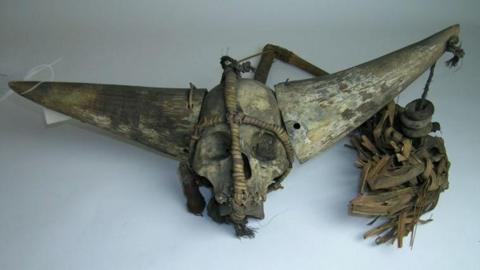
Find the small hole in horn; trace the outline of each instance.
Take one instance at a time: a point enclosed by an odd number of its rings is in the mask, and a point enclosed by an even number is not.
[[[293,128],[296,129],[300,129],[301,127],[301,125],[297,122],[293,124]]]

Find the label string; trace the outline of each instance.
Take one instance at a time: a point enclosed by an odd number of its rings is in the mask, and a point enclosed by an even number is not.
[[[29,80],[34,76],[47,68],[50,73],[49,79],[40,81],[30,88],[20,94],[24,95],[36,89],[38,86],[47,81],[53,81],[55,78],[55,72],[53,66],[58,63],[61,62],[62,58],[59,58],[49,64],[44,64],[38,65],[29,70],[25,76],[24,75],[23,80]],[[4,101],[10,96],[14,93],[14,91],[10,89],[4,94],[4,95],[0,97],[0,103]],[[10,76],[3,74],[0,75],[7,78]]]

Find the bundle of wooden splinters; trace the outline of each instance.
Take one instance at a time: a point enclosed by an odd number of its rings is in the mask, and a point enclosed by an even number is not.
[[[360,180],[359,195],[350,202],[350,210],[352,214],[375,217],[371,224],[380,219],[384,219],[384,223],[370,230],[364,234],[364,238],[376,236],[376,244],[397,241],[398,247],[402,247],[404,237],[411,234],[410,245],[413,245],[416,225],[431,221],[421,219],[422,215],[434,209],[438,201],[440,193],[448,188],[448,175],[449,163],[442,138],[430,136],[430,132],[439,130],[439,123],[431,123],[431,117],[433,113],[433,105],[427,100],[415,100],[404,108],[392,102],[361,126],[351,137],[351,146],[358,152],[358,159],[356,165],[362,170]]]

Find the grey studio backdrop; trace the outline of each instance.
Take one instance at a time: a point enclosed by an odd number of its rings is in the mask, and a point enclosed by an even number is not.
[[[254,240],[236,240],[231,226],[215,224],[210,218],[193,216],[187,212],[176,170],[177,163],[150,150],[119,139],[75,121],[46,127],[40,107],[16,95],[11,96],[0,104],[0,269],[363,269],[479,269],[480,255],[478,156],[480,152],[478,119],[480,112],[479,71],[480,1],[145,1],[46,1],[1,0],[0,5],[0,73],[9,75],[2,80],[22,78],[31,67],[63,58],[55,67],[55,80],[168,87],[188,87],[189,81],[200,87],[212,88],[220,81],[219,57],[227,52],[233,57],[241,58],[259,51],[266,43],[271,42],[288,48],[328,71],[337,71],[366,61],[417,41],[454,23],[460,23],[462,42],[467,54],[459,69],[449,70],[442,63],[437,67],[430,96],[437,106],[434,119],[441,122],[451,163],[450,189],[442,195],[439,204],[431,215],[435,221],[418,229],[413,250],[388,245],[375,247],[370,240],[361,240],[369,219],[347,216],[347,204],[357,191],[359,170],[354,167],[355,153],[344,146],[346,138],[304,165],[297,164],[285,182],[285,189],[269,194],[265,207],[267,218],[250,224],[259,230]],[[306,74],[277,61],[268,80],[269,87],[280,81],[307,78]],[[420,95],[426,74],[400,95],[399,102],[404,104]],[[33,79],[46,80],[50,74],[41,71]]]

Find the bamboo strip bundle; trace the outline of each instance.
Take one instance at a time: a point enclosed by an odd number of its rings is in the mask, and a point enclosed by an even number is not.
[[[449,163],[442,138],[428,135],[418,138],[408,138],[402,131],[402,124],[400,117],[404,111],[404,108],[392,102],[362,125],[351,137],[351,147],[357,151],[358,157],[356,164],[361,170],[359,194],[350,203],[350,214],[374,217],[372,224],[379,219],[383,219],[384,223],[370,230],[364,234],[364,238],[376,236],[375,242],[378,244],[397,241],[398,247],[403,247],[403,237],[411,235],[410,245],[413,245],[414,234],[416,225],[427,222],[420,219],[422,215],[434,209],[438,201],[440,193],[448,188],[448,175]]]

